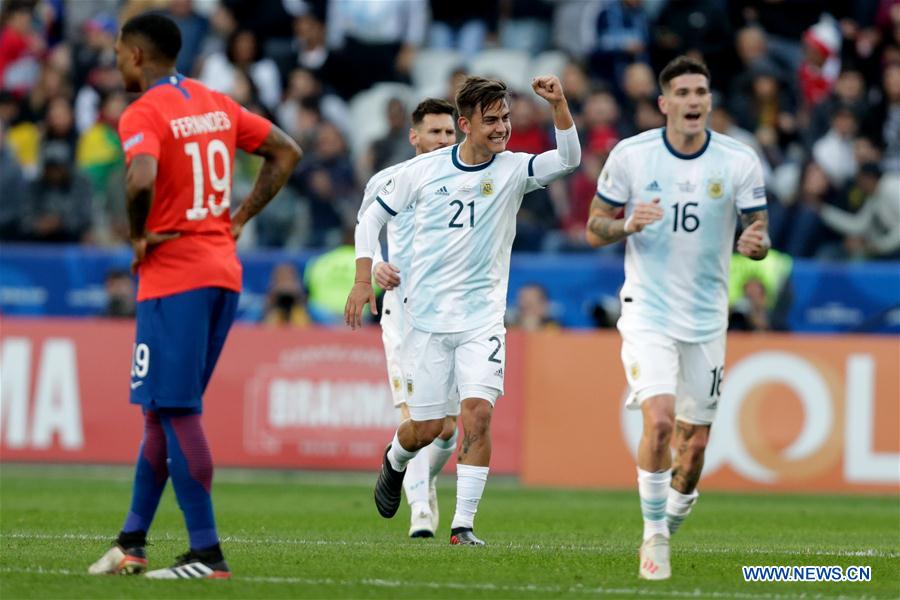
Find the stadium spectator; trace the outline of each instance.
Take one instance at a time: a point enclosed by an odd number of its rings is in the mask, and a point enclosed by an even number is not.
[[[535,55],[546,49],[550,42],[551,34],[551,28],[550,24],[553,16],[553,8],[550,0],[499,0],[499,39],[502,47],[526,52]]]
[[[311,325],[311,319],[306,308],[306,297],[296,267],[291,263],[280,263],[273,269],[267,294],[266,307],[263,323],[269,326],[280,327],[306,327]]]
[[[367,0],[328,0],[327,44],[333,54],[334,61],[329,61],[329,68],[322,76],[346,99],[380,81],[407,81],[414,52],[424,43],[427,24],[427,5],[425,0],[408,0],[401,2],[371,2]]]
[[[654,64],[664,65],[680,54],[689,54],[705,60],[711,71],[713,81],[723,81],[731,54],[727,51],[734,43],[732,30],[723,2],[716,0],[693,0],[689,2],[670,1],[664,4],[653,25],[652,51]]]
[[[777,232],[773,221],[773,245],[777,248],[782,249],[792,256],[799,258],[809,258],[815,256],[822,246],[836,238],[823,224],[820,215],[823,205],[836,203],[838,194],[830,182],[826,173],[815,161],[809,161],[803,169],[798,193],[789,209],[784,221]],[[777,238],[781,243],[774,243]]]
[[[267,109],[273,110],[281,100],[281,78],[276,63],[262,54],[260,43],[254,32],[248,29],[237,29],[229,37],[225,52],[217,52],[208,57],[204,62],[199,78],[204,84],[216,91],[231,95],[235,91],[237,72],[243,72],[249,76],[258,92],[259,99]]]
[[[753,71],[749,78],[741,81],[750,87],[738,91],[732,95],[730,110],[739,126],[754,133],[760,138],[760,143],[764,145],[776,145],[783,150],[796,136],[796,127],[795,106],[786,84],[778,79],[775,73],[761,69]]]
[[[633,62],[649,62],[650,28],[649,20],[643,9],[642,0],[611,0],[598,14],[595,21],[587,26],[594,28],[596,42],[589,58],[591,76],[607,81],[616,88],[620,87],[626,67]]]
[[[611,149],[622,136],[618,128],[621,124],[619,106],[614,96],[609,91],[599,91],[591,94],[585,103],[583,112],[584,130],[584,136],[586,145],[601,149],[604,148]]]
[[[582,112],[584,103],[591,92],[591,86],[583,65],[579,62],[571,59],[564,67],[561,79],[563,85],[571,108],[576,121],[576,127],[582,128],[582,123],[580,117]]]
[[[310,236],[307,243],[314,247],[330,247],[339,242],[343,216],[352,213],[358,200],[355,196],[354,172],[345,142],[339,130],[331,123],[323,122],[318,129],[313,149],[292,176],[292,182],[308,205],[310,216]]]
[[[813,159],[823,168],[833,186],[838,188],[843,187],[848,180],[854,176],[857,166],[854,156],[854,139],[857,133],[858,125],[856,117],[853,111],[849,106],[844,105],[839,107],[831,114],[831,126],[827,133],[813,145],[812,152]]]
[[[2,119],[0,119],[0,189],[7,200],[0,202],[0,240],[9,241],[20,240],[25,234],[21,231],[22,217],[27,192],[25,179],[19,165],[9,147],[4,144],[4,127]]]
[[[812,107],[825,99],[832,89],[837,78],[840,68],[841,37],[833,18],[827,15],[803,34],[804,50],[804,58],[799,68],[798,75],[798,81],[802,101],[806,107]]]
[[[71,145],[61,138],[42,143],[41,154],[41,169],[39,178],[32,183],[26,198],[23,220],[23,230],[27,240],[39,242],[83,242],[91,224],[91,187],[89,181],[74,169],[74,153]]]
[[[792,296],[789,279],[793,264],[792,259],[787,255],[771,249],[762,261],[754,261],[737,253],[732,256],[729,280],[729,329],[749,331],[787,330],[787,319]]]
[[[46,48],[46,42],[33,25],[33,11],[34,3],[26,0],[9,0],[0,9],[0,90],[7,90],[20,97],[24,96],[37,82],[40,75],[40,59]]]
[[[809,122],[806,128],[805,135],[806,144],[810,146],[826,134],[831,126],[833,116],[839,109],[846,108],[850,110],[857,119],[861,119],[865,114],[868,108],[865,80],[860,72],[854,69],[845,69],[840,75],[831,94],[812,109]]]
[[[347,225],[341,229],[342,238],[340,245],[318,256],[307,263],[304,273],[304,281],[308,294],[308,309],[314,320],[319,323],[337,325],[342,323],[348,291],[353,286],[356,267],[355,260],[354,227]]]
[[[193,0],[171,0],[165,13],[170,18],[178,25],[182,38],[182,46],[176,64],[176,70],[188,76],[193,76],[197,64],[202,52],[210,26],[208,19],[196,11],[193,4]]]
[[[885,171],[896,173],[900,173],[900,62],[886,64],[883,71],[881,86],[881,99],[874,107],[867,112],[864,123],[865,135],[884,149],[884,153],[882,166]]]
[[[465,62],[470,62],[478,52],[483,49],[487,40],[496,35],[498,20],[498,3],[486,3],[479,0],[430,0],[431,20],[428,36],[428,43],[431,48],[454,49],[460,52]]]
[[[821,218],[828,227],[844,237],[843,256],[855,259],[873,258],[890,259],[900,259],[900,175],[892,174],[881,176],[880,169],[877,165],[870,163],[862,166],[857,177],[857,193],[865,196],[859,209],[855,213],[835,206],[826,205],[822,207]]]
[[[134,282],[130,273],[126,270],[109,270],[106,275],[104,286],[106,294],[106,305],[104,311],[104,316],[110,318],[134,318],[136,313],[135,290]]]
[[[515,306],[511,308],[507,324],[510,328],[516,328],[529,332],[534,332],[559,328],[559,324],[552,316],[552,308],[545,288],[539,284],[533,283],[522,286],[517,293],[517,301]]]
[[[388,127],[388,132],[382,137],[373,142],[370,151],[370,156],[371,172],[377,172],[387,167],[404,161],[414,156],[414,150],[409,141],[409,128],[406,108],[401,100],[393,97],[388,103],[386,108]]]

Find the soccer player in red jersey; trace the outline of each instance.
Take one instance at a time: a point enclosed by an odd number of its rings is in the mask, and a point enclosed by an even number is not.
[[[148,572],[147,577],[167,579],[231,577],[219,544],[210,494],[213,471],[212,459],[201,424],[202,397],[235,316],[242,277],[235,242],[244,226],[281,189],[302,154],[294,141],[270,122],[243,109],[235,101],[175,72],[175,63],[182,41],[174,21],[158,14],[142,14],[124,23],[116,46],[118,67],[129,91],[143,93],[120,117],[119,131],[127,161],[126,189],[134,260],[132,266],[139,278],[136,337],[131,370],[131,403],[141,405],[144,417],[144,435],[137,461],[131,506],[123,527],[112,548],[88,569],[90,573],[136,574],[146,570],[145,540],[166,482],[170,477],[188,530],[189,549],[172,567]],[[232,216],[230,209],[233,162],[237,148],[266,158],[252,190]]]

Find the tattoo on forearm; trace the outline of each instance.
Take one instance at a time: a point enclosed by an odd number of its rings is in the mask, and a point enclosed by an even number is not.
[[[603,240],[611,243],[625,238],[627,234],[624,230],[624,224],[623,220],[606,217],[593,216],[589,220],[588,224],[590,231]]]
[[[768,214],[767,210],[759,210],[748,213],[742,213],[741,216],[742,227],[745,228],[758,221],[763,222],[767,229],[768,225]]]
[[[260,212],[285,184],[292,171],[273,161],[267,161],[262,166],[252,190],[239,209],[246,212],[248,220]]]
[[[254,153],[266,158],[250,193],[238,210],[246,217],[245,221],[258,214],[286,183],[294,167],[303,154],[290,137],[274,125],[267,138]]]

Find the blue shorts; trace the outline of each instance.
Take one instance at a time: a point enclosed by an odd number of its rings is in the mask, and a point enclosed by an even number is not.
[[[196,413],[202,411],[202,397],[220,354],[236,313],[239,293],[221,288],[202,288],[160,298],[146,300],[137,303],[136,336],[132,358],[130,403],[143,405],[144,410],[169,409],[186,409]]]

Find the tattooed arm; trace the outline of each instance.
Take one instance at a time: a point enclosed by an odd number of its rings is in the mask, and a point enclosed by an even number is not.
[[[764,209],[741,214],[743,230],[737,242],[737,249],[739,253],[754,260],[761,260],[765,258],[771,245],[768,233],[768,211]]]
[[[264,141],[253,153],[265,157],[264,161],[251,192],[232,217],[232,234],[237,240],[244,225],[253,217],[260,212],[285,184],[295,166],[302,156],[302,152],[296,142],[280,129],[273,125],[270,132]]]
[[[654,198],[652,202],[636,204],[630,216],[626,219],[617,218],[621,208],[611,205],[595,195],[590,208],[590,214],[586,228],[586,239],[591,246],[596,247],[612,244],[630,235],[641,231],[648,225],[663,218],[663,211],[659,206],[659,198]]]

